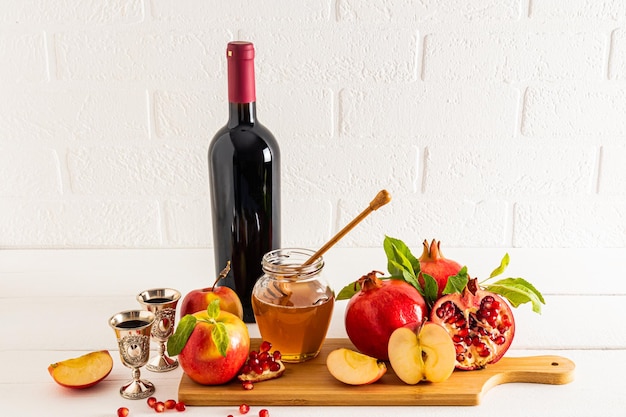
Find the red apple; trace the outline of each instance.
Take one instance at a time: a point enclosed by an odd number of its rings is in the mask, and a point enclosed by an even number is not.
[[[340,348],[330,352],[326,360],[326,364],[329,371],[336,379],[346,384],[353,385],[361,385],[370,384],[378,380],[386,373],[387,369],[385,363],[373,357],[345,348]]]
[[[243,309],[241,301],[235,292],[230,288],[226,286],[219,286],[215,285],[222,279],[225,278],[230,270],[230,261],[229,261],[216,280],[213,286],[201,289],[194,290],[185,295],[181,304],[180,316],[183,317],[188,314],[193,314],[199,311],[205,311],[210,303],[216,299],[220,300],[220,309],[231,313],[237,316],[241,319],[243,318]]]
[[[175,332],[168,341],[168,354],[177,356],[183,370],[191,379],[200,384],[207,385],[217,385],[226,383],[233,379],[247,359],[250,346],[250,339],[247,326],[240,318],[229,312],[219,310],[220,300],[214,300],[205,311],[200,311],[182,318]]]
[[[398,377],[407,384],[415,384],[421,381],[442,382],[448,379],[454,371],[456,362],[456,353],[454,343],[445,329],[437,323],[427,322],[421,326],[409,325],[396,329],[390,337],[388,347],[390,364]]]
[[[111,372],[113,365],[113,361],[108,351],[104,350],[86,354],[76,358],[68,359],[49,365],[48,370],[55,382],[65,387],[81,389],[91,387],[105,378]]]

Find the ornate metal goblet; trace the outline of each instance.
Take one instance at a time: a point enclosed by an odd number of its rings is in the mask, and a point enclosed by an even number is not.
[[[155,321],[155,314],[149,311],[143,310],[131,310],[118,313],[109,319],[109,324],[114,330],[118,341],[119,351],[122,363],[127,367],[132,368],[132,380],[123,385],[120,389],[121,396],[128,399],[142,399],[151,396],[155,391],[154,385],[150,382],[146,380],[140,379],[140,368],[147,363],[150,353],[150,335],[152,327]]]
[[[150,360],[146,367],[148,370],[156,372],[165,372],[174,369],[178,366],[178,361],[167,356],[165,344],[174,331],[176,309],[177,303],[181,296],[180,292],[171,288],[158,288],[144,291],[137,295],[137,300],[145,309],[154,313],[156,317],[152,330],[151,336],[159,345],[159,350],[158,355]]]

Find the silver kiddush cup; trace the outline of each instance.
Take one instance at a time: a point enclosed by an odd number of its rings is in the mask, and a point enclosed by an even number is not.
[[[121,396],[128,399],[143,399],[152,395],[155,391],[154,385],[150,382],[146,380],[140,379],[140,368],[147,364],[150,353],[150,338],[151,330],[156,318],[155,314],[146,310],[128,310],[113,315],[109,320],[109,324],[115,332],[117,338],[121,360],[124,365],[132,370],[132,380],[124,384],[120,389]]]
[[[149,371],[158,372],[165,372],[175,369],[178,365],[178,361],[167,356],[166,351],[166,343],[168,339],[174,332],[175,322],[176,307],[181,295],[179,291],[171,288],[157,288],[144,291],[138,294],[136,298],[143,308],[154,313],[156,317],[151,333],[152,339],[159,344],[159,350],[158,355],[151,359],[146,367]]]

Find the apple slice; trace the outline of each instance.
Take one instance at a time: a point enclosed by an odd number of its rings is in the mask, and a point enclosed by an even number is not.
[[[326,360],[327,367],[333,377],[346,384],[353,385],[361,385],[370,384],[378,380],[386,373],[387,369],[385,363],[377,360],[377,359],[346,348],[340,348],[330,352]]]
[[[48,370],[53,379],[60,385],[66,387],[80,389],[91,387],[105,378],[111,372],[113,365],[113,361],[111,356],[107,350],[102,350],[89,353],[76,358],[69,359],[54,363],[48,366]]]
[[[445,329],[436,323],[427,322],[415,330],[410,326],[398,328],[391,335],[388,346],[389,360],[393,370],[403,382],[412,385],[424,380],[432,382],[443,382],[450,377],[455,368],[455,359],[456,353],[453,341]]]

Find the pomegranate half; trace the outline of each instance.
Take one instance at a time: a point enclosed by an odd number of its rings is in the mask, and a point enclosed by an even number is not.
[[[506,301],[496,294],[479,289],[475,278],[470,280],[462,293],[449,294],[439,298],[433,306],[431,311],[430,320],[443,326],[449,333],[454,343],[456,351],[456,369],[471,370],[484,368],[488,364],[496,363],[505,353],[511,345],[515,332],[515,324],[512,310]]]
[[[382,360],[388,360],[388,341],[394,330],[410,323],[416,323],[420,326],[427,316],[427,307],[422,295],[411,285],[404,281],[395,279],[380,280],[377,276],[383,272],[373,271],[360,278],[357,282],[360,286],[360,290],[351,297],[346,307],[345,316],[345,326],[347,334],[350,340],[361,353]]]

